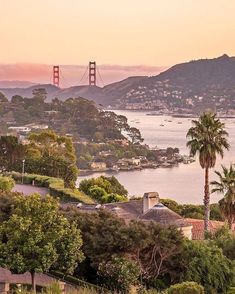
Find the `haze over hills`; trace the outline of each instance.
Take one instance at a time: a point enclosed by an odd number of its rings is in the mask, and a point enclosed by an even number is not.
[[[8,98],[16,94],[26,97],[31,97],[32,90],[35,88],[46,88],[48,95],[48,101],[55,97],[64,100],[70,97],[82,97],[94,100],[98,104],[109,105],[121,108],[130,109],[172,109],[183,108],[187,109],[198,108],[207,106],[233,108],[235,107],[235,58],[223,54],[221,57],[210,59],[203,59],[175,65],[169,69],[157,75],[149,77],[145,76],[138,76],[130,77],[119,82],[112,83],[104,87],[92,86],[77,86],[61,89],[51,85],[38,85],[23,89],[17,88],[0,89]]]
[[[38,84],[36,83],[31,82],[27,81],[13,80],[2,80],[4,81],[0,81],[0,88],[24,88],[32,86]]]
[[[0,64],[0,80],[6,81],[16,81],[15,84],[11,82],[11,87],[18,87],[19,85],[17,81],[29,81],[30,83],[34,83],[47,84],[52,83],[52,71],[53,65],[38,64],[22,63],[17,64]],[[122,80],[131,76],[149,76],[156,75],[165,70],[167,67],[158,66],[138,65],[133,66],[111,65],[101,65],[97,61],[97,66],[99,73],[97,80],[97,86],[103,86],[118,81]],[[86,65],[60,65],[60,72],[61,76],[60,83],[62,88],[67,88],[72,86],[83,85],[88,85],[88,72],[87,70],[88,64]],[[0,85],[1,88],[7,86],[3,85]],[[32,85],[27,85],[24,87],[31,86]]]

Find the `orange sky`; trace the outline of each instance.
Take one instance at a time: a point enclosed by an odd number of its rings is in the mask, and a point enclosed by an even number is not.
[[[0,63],[19,63],[24,62],[50,64],[87,64],[89,60],[95,60],[100,64],[141,65],[166,66],[193,59],[208,57],[214,57],[224,54],[235,55],[235,21],[234,17],[235,7],[235,0],[0,0],[1,24],[0,28],[1,44]]]

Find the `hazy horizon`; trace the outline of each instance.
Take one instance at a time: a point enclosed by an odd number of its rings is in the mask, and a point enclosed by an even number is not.
[[[235,25],[234,21],[235,1],[226,0],[222,1],[218,0],[163,0],[122,0],[118,1],[102,0],[97,1],[91,0],[69,0],[65,1],[47,0],[34,1],[28,0],[12,0],[10,1],[1,1],[1,25],[0,29],[1,41],[1,50],[0,63],[26,63],[53,64],[86,64],[91,60],[95,60],[99,64],[122,64],[126,66],[138,64],[157,66],[168,66],[194,59],[205,58],[211,58],[223,54],[234,55],[235,49],[235,41],[233,37]]]

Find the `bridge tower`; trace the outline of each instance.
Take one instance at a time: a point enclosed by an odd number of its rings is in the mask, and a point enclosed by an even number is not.
[[[53,85],[57,86],[58,88],[60,84],[60,70],[58,65],[54,66],[53,67]]]
[[[96,86],[96,62],[89,62],[89,85],[92,86]]]

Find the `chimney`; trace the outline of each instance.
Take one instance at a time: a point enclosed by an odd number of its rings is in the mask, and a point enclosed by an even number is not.
[[[159,203],[159,194],[156,192],[148,192],[144,194],[143,199],[143,213],[144,213],[148,210],[150,209],[155,205]]]

